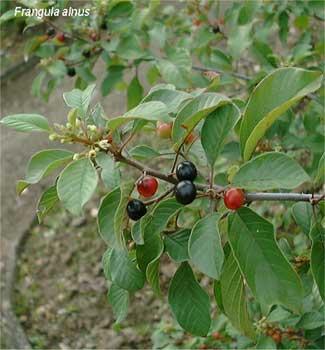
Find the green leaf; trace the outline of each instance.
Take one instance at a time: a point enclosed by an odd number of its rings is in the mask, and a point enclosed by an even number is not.
[[[222,302],[225,313],[235,328],[236,328],[246,336],[255,339],[255,334],[253,325],[248,313],[244,281],[237,263],[232,252],[230,252],[225,262],[220,281]]]
[[[136,221],[132,227],[131,232],[131,234],[132,238],[137,245],[143,245],[144,243],[144,237],[143,239],[144,233],[144,227],[146,224],[148,219],[150,219],[150,216],[148,215],[144,215],[140,220]]]
[[[46,67],[48,72],[55,78],[62,78],[66,75],[67,71],[66,65],[60,60],[57,60],[47,66]],[[31,49],[34,50],[34,49],[35,48]]]
[[[139,145],[134,147],[129,151],[129,152],[132,158],[139,159],[137,160],[142,160],[151,159],[156,157],[160,155],[160,153],[154,149],[146,145]]]
[[[15,10],[16,9],[11,9],[3,13],[0,17],[0,23],[1,25],[5,22],[18,17],[22,17],[21,12],[18,11],[16,17]]]
[[[325,182],[325,154],[324,152],[320,160],[319,161],[317,173],[314,181],[315,185],[321,184]]]
[[[131,292],[141,289],[144,285],[145,280],[144,275],[136,266],[135,264],[130,258],[127,251],[113,248],[109,259],[109,263],[112,281],[116,284],[121,288]]]
[[[310,203],[306,202],[299,202],[295,204],[294,204],[291,209],[292,215],[297,225],[301,227],[303,232],[308,236],[311,229],[313,211],[312,210],[312,206]]]
[[[296,312],[300,310],[303,296],[303,291],[300,279],[281,251],[275,240],[274,228],[272,224],[248,208],[244,207],[229,215],[229,222],[228,235],[232,250],[242,272],[251,290],[264,309],[278,304]]]
[[[311,231],[310,235],[312,239],[311,260],[311,270],[315,281],[322,299],[325,301],[325,285],[324,281],[325,271],[324,263],[325,257],[325,231],[323,227],[319,224],[315,224]]]
[[[170,113],[176,113],[183,102],[185,101],[193,98],[193,96],[185,92],[172,89],[163,88],[159,89],[154,89],[156,90],[151,89],[148,94],[143,100],[142,102],[159,101],[165,103],[168,109],[169,114]]]
[[[112,307],[114,315],[116,319],[116,323],[119,324],[125,319],[127,315],[129,303],[129,292],[126,290],[121,288],[116,284],[112,283],[107,296],[108,296],[108,300]]]
[[[101,170],[100,176],[105,185],[106,189],[112,189],[120,185],[120,173],[118,168],[114,160],[105,153],[101,152],[96,157],[96,161],[99,166],[100,166]]]
[[[239,12],[238,19],[238,24],[241,26],[251,22],[257,10],[258,10],[259,4],[258,2],[250,1],[251,0],[248,0],[244,1],[241,8]]]
[[[189,71],[191,68],[192,63],[190,54],[188,50],[183,48],[171,49],[167,50],[167,59],[160,59],[157,61],[157,65],[163,80],[174,85],[178,88],[186,88],[190,86]]]
[[[260,335],[255,348],[258,349],[265,349],[263,350],[270,349],[277,349],[277,348],[276,344],[272,338],[262,334]]]
[[[28,163],[26,172],[25,181],[30,184],[34,184],[40,181],[43,177],[47,176],[56,169],[61,166],[65,164],[69,161],[72,160],[73,152],[68,151],[59,149],[52,149],[48,150],[45,150],[38,152],[32,156]]]
[[[224,259],[224,254],[221,243],[218,227],[219,214],[211,214],[206,216],[195,224],[191,232],[191,235],[189,240],[188,249],[190,260],[198,270],[212,278],[219,279],[221,272]]]
[[[168,295],[168,300],[175,318],[182,328],[192,334],[199,336],[206,336],[210,328],[211,321],[210,314],[210,302],[208,294],[203,290],[197,281],[189,265],[185,262],[183,262],[176,272],[170,284]]]
[[[174,142],[174,149],[178,149],[184,141],[188,135],[201,120],[206,117],[212,112],[220,106],[231,102],[228,98],[220,94],[214,93],[205,93],[196,97],[192,100],[185,104],[183,108],[179,111],[175,119],[173,124],[172,135],[172,139]]]
[[[36,210],[39,223],[41,223],[44,218],[48,213],[50,211],[58,204],[59,200],[57,193],[56,185],[54,185],[43,192],[38,202],[37,206],[37,210]]]
[[[120,247],[124,246],[125,242],[124,243],[123,230],[123,224],[126,219],[126,209],[129,199],[130,195],[133,190],[134,186],[134,182],[132,181],[128,181],[130,182],[125,182],[121,184],[120,188],[121,192],[120,201],[117,207],[114,217],[114,229],[116,241],[115,241],[117,246]]]
[[[161,102],[154,101],[152,102],[146,102],[139,105],[133,109],[124,114],[124,116],[120,117],[113,118],[108,121],[107,126],[111,131],[113,131],[122,125],[130,121],[140,119],[150,121],[155,121],[159,120],[170,123],[171,119],[168,115],[168,111],[166,105]]]
[[[177,202],[175,198],[168,198],[158,203],[158,204],[150,214],[151,219],[146,225],[145,229],[153,233],[159,233],[163,231],[166,227],[169,221],[183,206]]]
[[[188,250],[188,242],[190,237],[191,231],[190,229],[182,229],[174,233],[166,235],[164,239],[166,250],[170,257],[176,262],[181,262],[186,261],[189,259]]]
[[[243,158],[246,162],[250,158],[258,142],[263,136],[268,128],[272,125],[277,118],[282,115],[295,103],[303,97],[319,88],[322,80],[322,72],[310,71],[298,68],[291,68],[281,68],[274,71],[268,75],[256,86],[251,95],[246,107],[241,124],[240,135],[240,139]]]
[[[114,230],[114,217],[118,206],[120,201],[121,193],[120,189],[121,188],[117,187],[106,195],[106,196],[102,198],[99,208],[97,219],[98,226],[99,232],[104,241],[108,243],[108,244],[114,248],[116,240]]]
[[[134,60],[142,57],[146,54],[145,50],[141,47],[141,43],[138,36],[136,35],[130,35],[121,39],[117,47],[117,54],[122,58],[129,60]]]
[[[37,97],[42,97],[42,85],[44,80],[46,76],[46,72],[45,71],[41,71],[36,77],[37,78],[34,78],[31,89],[32,95],[36,96]]]
[[[137,76],[135,76],[131,81],[128,87],[127,92],[127,102],[128,110],[138,105],[140,102],[143,96],[143,88]]]
[[[158,257],[160,256],[163,250],[164,246],[162,239],[159,232],[151,231],[148,225],[148,221],[150,222],[151,218],[149,218],[146,225],[144,229],[143,238],[143,244],[136,247],[136,251],[137,261],[139,266],[142,271],[146,272],[148,265]]]
[[[93,122],[97,127],[104,128],[106,125],[107,121],[104,110],[101,104],[99,103],[97,103],[93,109],[90,116]]]
[[[87,157],[70,163],[61,173],[58,180],[57,185],[58,196],[63,204],[63,206],[73,214],[77,215],[81,214],[84,205],[91,197],[97,187],[98,177],[96,170],[91,162]]]
[[[146,270],[146,274],[147,280],[149,284],[152,288],[155,293],[155,294],[159,295],[161,294],[160,281],[159,266],[160,268],[160,258],[163,252],[163,246],[162,248],[159,255],[153,260],[149,263]]]
[[[110,257],[112,253],[112,248],[109,247],[104,253],[102,257],[102,263],[104,275],[106,280],[112,281],[111,273],[110,268]]]
[[[65,102],[69,107],[78,109],[82,117],[85,118],[90,102],[93,92],[95,88],[95,84],[91,84],[84,90],[74,89],[71,91],[63,94],[63,98]]]
[[[19,180],[18,182],[17,180],[16,187],[16,194],[19,195],[30,185],[29,183],[23,180]]]
[[[131,1],[126,0],[122,0],[120,1],[113,1],[109,3],[108,14],[108,18],[113,19],[117,17],[125,17],[130,16],[133,10],[134,6]]]
[[[279,34],[280,39],[283,44],[286,45],[287,41],[287,38],[289,30],[289,16],[287,12],[288,11],[282,11],[279,15],[278,21],[280,29]]]
[[[91,68],[85,67],[76,67],[75,69],[78,76],[82,78],[87,84],[89,84],[96,80],[96,78],[95,76],[90,69]]]
[[[285,154],[276,152],[269,152],[260,155],[241,166],[232,179],[232,185],[243,188],[246,190],[269,190],[278,188],[289,189],[293,189],[310,180],[309,176],[297,162]]]
[[[208,160],[212,168],[218,156],[223,149],[226,140],[230,132],[233,128],[240,116],[240,112],[238,108],[234,105],[226,105],[217,109],[207,116],[202,127],[201,132],[201,142],[206,154]]]
[[[48,122],[46,118],[40,115],[36,114],[16,114],[10,115],[5,117],[0,120],[0,123],[5,125],[10,128],[12,128],[20,132],[49,132],[50,128]]]
[[[124,66],[109,66],[108,71],[106,76],[102,82],[101,87],[101,91],[103,96],[107,96],[114,88],[116,84],[122,80],[123,74]]]
[[[310,330],[325,326],[324,325],[325,318],[324,316],[324,312],[316,311],[312,311],[314,312],[309,312],[304,314],[295,327],[299,328],[300,329]]]
[[[188,88],[190,84],[187,72],[186,72],[181,68],[177,67],[175,64],[168,60],[162,59],[160,59],[157,63],[158,68],[163,80],[169,83],[173,84],[178,88]]]

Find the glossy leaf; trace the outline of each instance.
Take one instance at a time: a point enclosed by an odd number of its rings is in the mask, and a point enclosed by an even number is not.
[[[311,260],[311,268],[314,279],[317,285],[318,289],[323,301],[325,301],[325,285],[324,281],[325,271],[325,267],[324,263],[325,259],[325,231],[323,227],[319,224],[315,224],[310,234],[312,239]]]
[[[43,192],[38,202],[37,207],[37,215],[39,223],[41,223],[43,219],[48,213],[50,211],[58,204],[59,200],[57,193],[57,191],[56,186],[52,186]]]
[[[125,182],[121,184],[120,189],[121,193],[120,197],[120,201],[117,207],[114,217],[114,225],[115,241],[117,246],[120,247],[124,246],[125,242],[124,243],[123,230],[123,224],[126,219],[126,209],[129,199],[130,195],[133,190],[134,186],[134,182],[132,181],[128,181],[130,182]]]
[[[228,236],[234,255],[245,278],[250,288],[255,296],[262,305],[265,310],[269,309],[272,305],[282,305],[291,310],[298,312],[301,307],[303,292],[301,282],[298,276],[281,251],[275,240],[273,225],[250,209],[244,206],[229,216],[229,221]]]
[[[280,188],[285,189],[293,189],[310,180],[309,176],[297,162],[285,154],[276,152],[269,152],[258,156],[241,166],[232,179],[232,185],[243,188],[246,190],[268,190]]]
[[[49,150],[45,150],[38,152],[32,156],[28,163],[26,172],[25,181],[30,184],[34,184],[36,183],[59,167],[65,164],[69,161],[72,160],[73,152],[57,149],[53,149]]]
[[[206,336],[210,328],[211,321],[210,314],[210,302],[208,294],[203,290],[197,281],[189,265],[185,262],[183,262],[176,272],[170,284],[168,295],[168,300],[174,315],[177,321],[184,329],[192,334],[199,336]]]
[[[120,323],[126,318],[128,310],[129,302],[129,293],[128,291],[121,288],[116,284],[113,283],[109,289],[108,296],[108,300],[112,307],[114,315],[116,319],[116,324]]]
[[[172,121],[168,115],[168,111],[166,105],[161,102],[155,101],[149,102],[143,103],[139,105],[133,109],[127,112],[124,116],[120,117],[113,118],[108,121],[107,126],[111,131],[113,131],[124,124],[128,122],[133,120],[142,119],[148,121],[155,121],[159,120],[167,122]]]
[[[292,214],[297,225],[301,227],[303,232],[308,236],[311,229],[312,219],[313,212],[311,203],[305,202],[299,202],[295,204],[294,204],[291,209]]]
[[[127,104],[128,110],[138,105],[140,102],[142,98],[143,94],[143,88],[137,76],[135,76],[131,81],[128,87],[127,92]]]
[[[201,134],[201,142],[206,154],[208,160],[212,168],[218,156],[223,149],[226,140],[230,133],[240,116],[240,112],[238,108],[234,105],[226,105],[217,109],[207,116],[202,127]]]
[[[264,78],[255,88],[251,95],[246,107],[241,124],[240,135],[240,139],[243,158],[246,162],[250,158],[258,142],[263,136],[268,128],[273,124],[275,120],[294,104],[307,94],[317,90],[320,86],[322,80],[322,76],[320,72],[312,71],[308,71],[303,69],[302,68],[281,68],[276,70]]]
[[[63,204],[63,206],[73,214],[77,215],[81,214],[84,205],[91,197],[97,187],[98,177],[96,170],[90,160],[86,158],[71,162],[61,173],[58,180],[57,185],[58,196]]]
[[[81,117],[85,118],[90,102],[93,92],[95,88],[95,84],[90,84],[85,90],[73,89],[72,91],[64,93],[63,96],[64,100],[67,105],[68,106],[72,108],[76,108],[79,110]]]
[[[166,250],[170,257],[176,262],[181,262],[185,261],[189,259],[188,250],[188,242],[190,237],[191,231],[190,229],[182,229],[174,233],[166,235],[164,239]]]
[[[96,161],[99,166],[100,166],[101,170],[100,175],[103,182],[106,188],[110,190],[120,185],[120,174],[119,170],[115,161],[105,153],[101,151],[96,157]]]
[[[142,271],[146,272],[148,265],[154,260],[161,255],[164,245],[160,234],[150,229],[150,220],[144,229],[143,240],[143,244],[136,247],[136,251],[137,261],[139,266]]]
[[[235,328],[236,328],[248,337],[255,339],[255,334],[252,322],[249,316],[247,308],[247,302],[245,290],[244,280],[241,274],[238,264],[235,259],[233,253],[230,252],[225,262],[220,281],[222,303],[225,313]]]
[[[145,229],[153,233],[159,233],[163,231],[167,225],[170,219],[176,214],[178,210],[184,207],[173,198],[167,198],[169,199],[162,200],[154,209],[150,214],[152,219],[146,225]]]
[[[183,143],[187,136],[202,119],[206,117],[212,112],[219,107],[231,101],[228,98],[220,94],[214,93],[205,93],[196,97],[192,100],[185,104],[183,108],[179,111],[174,122],[172,132],[172,138],[174,142],[174,148],[178,149],[182,143]]]
[[[219,214],[211,214],[206,216],[197,222],[192,229],[188,245],[188,250],[191,263],[200,271],[212,278],[219,279],[223,265],[224,257],[218,226]]]
[[[117,284],[121,288],[131,292],[133,292],[143,287],[145,280],[144,274],[137,268],[135,264],[130,258],[127,251],[123,249],[117,249],[113,248],[109,258],[109,263],[111,276],[113,283]]]
[[[46,118],[38,114],[16,114],[10,115],[5,117],[0,120],[0,123],[5,125],[10,128],[12,128],[20,132],[49,132],[50,128],[48,122]]]
[[[163,248],[162,247],[160,254],[153,260],[148,264],[146,271],[146,277],[149,284],[152,288],[155,293],[155,294],[159,295],[161,294],[160,283],[160,276],[159,272],[160,262],[160,258],[163,252]]]
[[[314,183],[317,185],[321,184],[325,182],[325,154],[324,152],[320,160],[319,161],[317,172],[316,176],[315,177]]]
[[[156,101],[160,101],[166,104],[169,113],[176,113],[181,105],[185,101],[193,98],[191,95],[185,92],[181,91],[164,88],[159,89],[151,90],[150,90],[148,94],[143,100],[142,102]]]
[[[115,246],[116,240],[114,229],[114,219],[117,208],[120,202],[121,192],[120,188],[117,187],[106,195],[101,201],[97,217],[98,226],[99,232],[104,241],[108,243],[111,247]]]
[[[129,152],[132,157],[136,159],[141,160],[150,159],[159,156],[160,154],[158,151],[153,148],[146,145],[138,145],[134,147],[133,147]]]

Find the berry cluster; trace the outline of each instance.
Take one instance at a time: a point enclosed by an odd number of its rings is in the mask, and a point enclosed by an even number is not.
[[[175,187],[174,191],[176,200],[180,203],[185,205],[189,204],[195,200],[197,191],[195,186],[193,182],[197,176],[197,170],[195,166],[191,161],[185,161],[177,165],[176,171],[176,175],[179,182]]]
[[[174,194],[177,201],[182,204],[185,205],[192,203],[195,199],[197,194],[196,186],[193,182],[197,176],[197,170],[194,164],[189,161],[183,161],[176,166],[176,176],[179,182],[177,184],[174,189]],[[245,194],[240,188],[231,188],[224,192],[224,203],[227,208],[233,210],[239,209],[245,202]],[[158,186],[158,181],[155,177],[149,176],[145,176],[139,180],[137,184],[137,190],[140,195],[145,198],[152,197],[157,192]],[[145,203],[137,199],[131,199],[127,206],[127,211],[129,218],[136,221],[146,214],[147,211]]]

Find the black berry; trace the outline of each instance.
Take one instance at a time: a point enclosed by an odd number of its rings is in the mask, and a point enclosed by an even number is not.
[[[71,77],[75,76],[76,72],[74,67],[68,67],[67,70],[67,75]]]
[[[184,161],[178,165],[176,169],[176,175],[179,181],[186,180],[193,181],[197,176],[197,170],[195,166],[192,162],[188,161]]]
[[[54,36],[56,32],[55,31],[53,28],[48,28],[46,32],[47,35],[50,36]]]
[[[91,51],[89,50],[84,50],[82,53],[82,54],[85,58],[89,58],[91,55]]]
[[[145,215],[147,211],[146,207],[142,201],[136,199],[132,199],[128,204],[127,207],[127,211],[129,218],[135,221],[139,220],[141,217]]]
[[[219,26],[214,27],[212,28],[212,32],[215,34],[220,33],[220,29]]]
[[[101,25],[100,28],[103,30],[107,30],[108,28],[106,20],[104,20]]]
[[[176,200],[180,203],[185,205],[189,204],[195,200],[196,196],[196,188],[194,184],[190,181],[188,180],[183,180],[185,181],[180,181],[175,187],[174,193],[175,193]]]

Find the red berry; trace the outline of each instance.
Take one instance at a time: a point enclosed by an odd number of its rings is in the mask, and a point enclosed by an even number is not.
[[[172,123],[166,123],[158,122],[157,125],[157,133],[159,137],[165,139],[169,139],[171,137],[172,127]]]
[[[65,37],[64,33],[59,33],[56,35],[56,39],[61,42],[63,43],[65,41]]]
[[[222,336],[219,332],[215,331],[217,332],[213,332],[211,335],[214,340],[219,340],[223,337]]]
[[[244,193],[241,189],[237,188],[231,188],[227,190],[224,195],[224,200],[225,206],[229,209],[235,210],[240,208],[245,202],[245,197]]]
[[[197,137],[194,133],[190,133],[185,140],[185,144],[188,145],[193,143],[197,138]]]
[[[278,331],[277,331],[273,333],[272,338],[276,343],[281,343],[282,339],[282,336],[280,332]]]
[[[91,32],[89,36],[92,41],[96,41],[99,40],[99,35],[95,32]]]
[[[195,19],[192,20],[193,25],[197,27],[199,27],[202,23],[200,19],[195,18]]]
[[[141,195],[144,197],[149,197],[153,196],[156,192],[158,187],[158,182],[156,178],[150,176],[146,176],[141,180],[139,181],[137,185],[137,189],[140,195]]]

